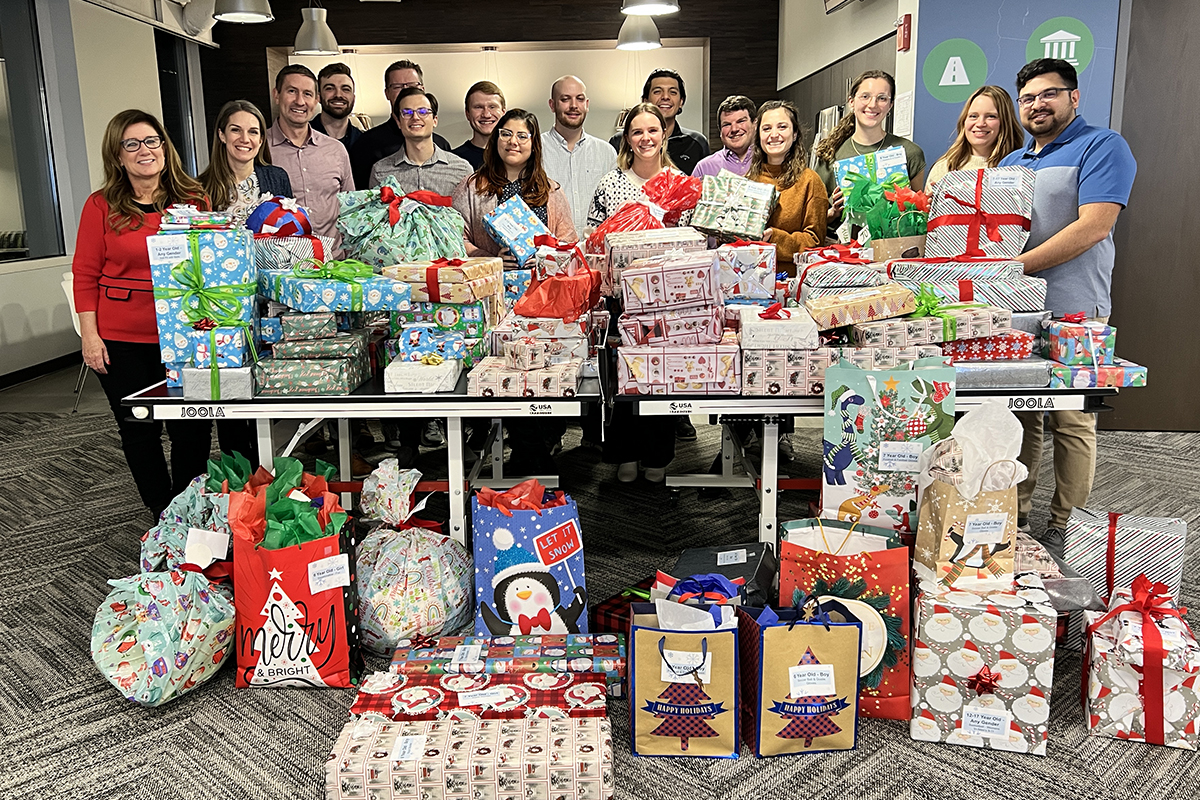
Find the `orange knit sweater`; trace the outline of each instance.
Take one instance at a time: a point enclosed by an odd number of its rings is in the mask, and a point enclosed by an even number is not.
[[[819,176],[811,169],[806,168],[797,182],[790,187],[780,191],[778,203],[767,222],[771,232],[768,238],[777,248],[778,269],[792,275],[796,274],[792,256],[801,250],[822,245],[824,241],[829,203],[827,192]],[[774,185],[778,188],[777,180],[782,168],[767,164],[757,181]]]

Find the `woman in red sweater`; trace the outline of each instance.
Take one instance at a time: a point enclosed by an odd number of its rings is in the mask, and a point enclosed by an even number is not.
[[[104,184],[86,200],[81,217],[73,263],[75,305],[80,319],[83,361],[97,373],[116,419],[125,457],[143,502],[157,518],[173,497],[205,469],[211,446],[211,422],[169,421],[166,426],[171,442],[171,469],[169,474],[161,440],[162,422],[133,421],[121,398],[165,379],[165,371],[160,356],[146,238],[157,232],[163,208],[176,202],[208,207],[201,185],[184,172],[180,159],[159,121],[151,114],[131,109],[116,115],[108,124],[102,144]]]

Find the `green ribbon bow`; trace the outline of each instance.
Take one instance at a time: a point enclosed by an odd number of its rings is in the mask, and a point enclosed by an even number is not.
[[[363,297],[362,286],[358,279],[371,278],[374,274],[373,268],[369,265],[354,259],[339,260],[322,262],[313,258],[299,261],[292,269],[292,275],[306,279],[334,280],[348,284],[351,294],[351,311],[363,311]],[[279,289],[279,276],[276,280],[276,291],[278,297]]]
[[[959,303],[943,305],[930,284],[922,283],[915,294],[916,304],[916,309],[910,316],[915,318],[928,316],[941,318],[943,322],[943,341],[955,341],[957,337],[957,321],[952,312],[980,308],[988,308],[987,304],[979,303]]]
[[[927,226],[927,213],[911,209],[901,213],[897,203],[886,198],[885,193],[909,186],[909,178],[901,172],[891,173],[881,183],[875,179],[874,162],[868,153],[869,176],[857,173],[847,173],[843,179],[851,184],[850,192],[846,193],[845,214],[850,221],[868,228],[873,240],[895,238],[925,234]]]

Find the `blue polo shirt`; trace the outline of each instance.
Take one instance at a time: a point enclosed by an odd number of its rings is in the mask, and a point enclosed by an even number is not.
[[[1089,125],[1078,115],[1052,142],[1035,153],[1033,141],[1026,149],[1013,152],[1002,160],[1001,166],[1025,166],[1036,172],[1031,232],[1025,251],[1042,244],[1078,218],[1078,208],[1084,204],[1106,202],[1126,206],[1136,172],[1136,163],[1127,142],[1113,130]],[[1047,306],[1056,317],[1083,311],[1088,317],[1107,316],[1111,313],[1110,287],[1115,254],[1111,229],[1106,238],[1076,258],[1035,274],[1048,282]]]

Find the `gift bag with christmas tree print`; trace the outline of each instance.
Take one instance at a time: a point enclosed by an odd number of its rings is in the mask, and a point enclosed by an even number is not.
[[[663,600],[658,603],[675,607],[679,613],[711,614],[713,608],[725,627],[699,631],[674,630],[663,626],[672,624],[661,620],[655,604],[633,603],[628,670],[633,755],[641,756],[676,756],[736,758],[740,749],[738,633],[732,606],[687,606]]]
[[[796,590],[794,607],[777,611],[770,608],[740,608],[737,613],[741,653],[742,693],[741,703],[743,733],[746,742],[758,757],[852,749],[856,746],[861,622],[833,622],[815,597],[801,601],[801,593]]]
[[[867,524],[907,532],[916,531],[918,459],[925,448],[949,436],[955,421],[955,369],[941,358],[925,358],[891,369],[867,371],[843,361],[826,370],[821,518],[849,521],[861,519]]]

